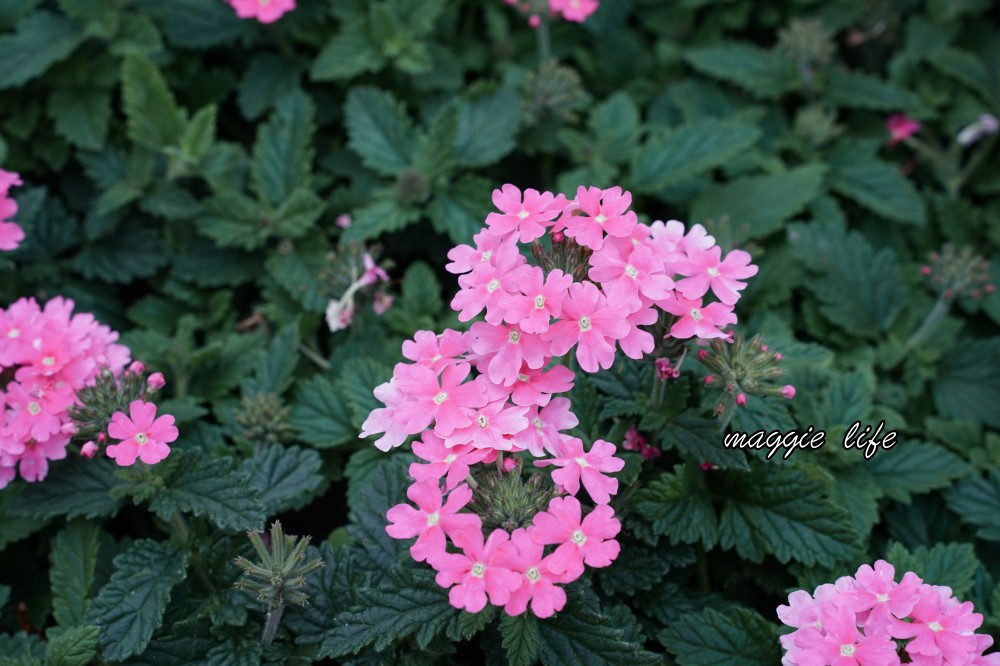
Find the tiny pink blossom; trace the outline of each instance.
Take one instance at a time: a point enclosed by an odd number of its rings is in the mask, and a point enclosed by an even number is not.
[[[115,460],[120,467],[134,464],[137,458],[148,464],[155,464],[166,458],[170,451],[169,443],[175,441],[179,434],[172,415],[164,415],[156,418],[157,405],[139,400],[134,400],[129,407],[129,417],[120,411],[114,414],[108,427],[108,434],[112,439],[122,440],[120,444],[108,446],[106,450],[107,455]]]
[[[434,421],[434,431],[443,438],[451,435],[454,430],[471,424],[470,410],[486,405],[485,389],[480,381],[465,381],[471,371],[471,366],[465,362],[445,367],[439,378],[435,372],[426,367],[418,365],[412,366],[397,365],[398,370],[397,385],[402,393],[409,398],[398,406],[396,416],[403,421],[406,430],[415,433],[424,430]]]
[[[732,307],[721,303],[712,303],[706,306],[702,306],[702,299],[690,300],[679,297],[660,304],[664,310],[680,317],[672,326],[670,332],[671,336],[680,339],[695,337],[703,339],[729,337],[720,328],[730,324],[735,324],[737,320],[736,316],[732,311]]]
[[[276,21],[289,11],[295,9],[297,0],[227,0],[239,17],[244,19],[255,18],[261,23],[268,24]]]
[[[469,338],[466,333],[447,328],[440,334],[436,334],[432,331],[423,330],[415,332],[413,340],[404,341],[402,345],[402,353],[404,357],[418,364],[426,365],[436,372],[442,371],[445,367],[459,362],[462,355],[468,351]]]
[[[655,324],[659,317],[658,311],[651,307],[643,307],[627,315],[626,322],[630,327],[627,334],[618,341],[622,351],[627,357],[638,360],[655,349],[655,340],[652,334],[640,327]]]
[[[98,451],[98,447],[93,441],[89,441],[82,445],[81,450],[79,454],[87,458],[93,458]]]
[[[796,654],[797,663],[804,666],[826,664],[837,666],[894,666],[900,663],[893,641],[885,634],[866,636],[859,632],[855,620],[855,614],[847,608],[827,604],[820,610],[820,620],[823,630],[811,627],[798,630],[793,643],[799,649]]]
[[[386,517],[390,522],[385,531],[392,537],[398,539],[418,538],[409,550],[415,561],[422,562],[446,551],[446,537],[464,530],[481,530],[481,522],[477,514],[459,512],[472,498],[472,490],[464,484],[458,486],[447,495],[447,502],[443,500],[441,491],[437,483],[418,483],[411,484],[407,491],[407,496],[418,508],[405,503],[390,508]]]
[[[927,585],[921,585],[918,592],[919,598],[909,615],[911,622],[893,620],[888,631],[892,637],[902,639],[913,638],[906,645],[906,651],[915,659],[920,657],[943,658],[946,663],[962,664],[967,662],[970,655],[975,654],[976,640],[972,633],[983,623],[983,615],[973,612],[972,602],[959,603],[952,601],[950,588]]]
[[[728,253],[724,260],[720,260],[722,249],[716,245],[706,250],[688,251],[688,258],[674,263],[674,270],[681,275],[688,276],[677,281],[676,288],[687,299],[695,299],[704,296],[710,289],[723,304],[734,305],[740,298],[739,292],[746,288],[747,283],[741,280],[757,275],[758,267],[750,263],[751,257],[746,251],[734,250]]]
[[[889,116],[887,122],[887,126],[890,136],[888,143],[889,147],[895,145],[911,136],[920,130],[921,126],[920,122],[903,114],[894,114]]]
[[[576,495],[579,490],[581,481],[595,503],[599,505],[607,504],[618,489],[618,480],[605,475],[604,472],[617,472],[624,468],[624,461],[614,456],[616,448],[613,444],[599,439],[594,442],[589,452],[584,452],[582,439],[571,437],[561,439],[559,457],[534,461],[537,467],[552,465],[562,468],[551,473],[553,480],[571,494]]]
[[[553,12],[560,12],[565,20],[575,22],[583,22],[599,8],[599,0],[549,0],[550,10]]]
[[[472,339],[471,349],[489,359],[486,369],[490,382],[510,386],[516,382],[523,364],[533,369],[540,369],[548,362],[550,345],[538,334],[529,334],[516,325],[502,325],[496,326],[483,322],[477,322],[472,325],[470,332]]]
[[[455,274],[469,273],[482,264],[487,264],[491,262],[493,255],[501,245],[509,245],[509,242],[505,243],[503,238],[492,233],[487,228],[473,236],[475,247],[463,244],[452,248],[446,256],[451,260],[445,267],[448,272]]]
[[[506,244],[498,247],[488,262],[479,264],[472,272],[459,278],[459,283],[462,288],[455,296],[451,303],[452,309],[458,311],[460,321],[468,321],[485,309],[487,322],[496,325],[502,321],[504,311],[502,305],[503,300],[510,294],[517,292],[517,284],[527,263],[514,244]]]
[[[600,251],[594,252],[590,258],[589,278],[601,284],[602,289],[611,303],[621,303],[633,311],[642,307],[642,296],[654,301],[668,298],[674,286],[673,280],[664,273],[664,263],[645,245],[633,245],[625,240],[625,246],[616,243],[606,242]]]
[[[560,443],[564,437],[560,432],[574,427],[579,424],[579,420],[571,410],[571,403],[569,399],[564,397],[555,398],[544,408],[533,407],[527,412],[526,416],[530,425],[514,436],[512,440],[515,445],[530,452],[537,457],[544,456],[546,450],[557,456],[560,449]]]
[[[789,384],[784,386],[781,391],[782,395],[787,399],[793,399],[796,393],[796,390],[794,386]]]
[[[151,391],[157,391],[163,388],[166,383],[163,373],[157,372],[150,375],[147,380],[147,385]]]
[[[347,214],[342,214],[337,216],[335,220],[335,224],[342,229],[347,229],[351,226],[352,222],[352,217]]]
[[[568,294],[568,290],[573,281],[572,276],[564,274],[560,269],[554,269],[546,276],[541,268],[533,267],[523,272],[518,283],[519,293],[512,293],[502,301],[501,306],[504,310],[504,321],[518,325],[527,333],[542,333],[548,329],[551,319],[560,316],[563,303]]]
[[[570,392],[574,385],[574,372],[562,365],[555,365],[548,370],[538,369],[531,369],[525,364],[516,378],[511,395],[512,402],[517,405],[543,407],[548,405],[553,394]]]
[[[521,614],[528,608],[529,602],[532,612],[539,618],[547,618],[562,610],[567,600],[565,592],[559,584],[569,582],[569,578],[565,573],[557,574],[552,571],[549,565],[551,558],[543,556],[545,547],[531,539],[526,529],[520,528],[511,533],[511,543],[515,549],[510,551],[503,563],[509,569],[523,576],[521,584],[511,595],[505,609],[508,614],[514,616]]]
[[[512,445],[509,436],[520,432],[528,427],[528,421],[525,415],[530,408],[511,406],[504,401],[496,401],[477,410],[471,414],[472,423],[466,427],[457,429],[444,440],[447,446],[458,446],[472,444],[476,449],[511,450]]]

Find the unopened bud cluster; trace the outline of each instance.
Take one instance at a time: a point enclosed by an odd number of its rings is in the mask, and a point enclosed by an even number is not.
[[[941,252],[932,252],[929,256],[929,264],[922,267],[921,272],[928,280],[933,289],[946,299],[951,300],[964,295],[976,300],[985,294],[993,293],[995,287],[990,281],[990,262],[974,252],[972,248],[967,246],[958,251],[951,243],[943,245]]]
[[[784,375],[784,371],[780,366],[781,354],[771,351],[759,334],[747,341],[742,334],[734,333],[731,342],[720,339],[711,340],[709,350],[700,350],[696,356],[712,373],[705,378],[706,385],[723,387],[723,393],[716,406],[715,412],[727,422],[735,407],[746,405],[746,395],[793,398],[796,390],[790,385],[779,386],[775,381]]]
[[[263,447],[291,442],[296,435],[290,421],[291,410],[278,395],[265,393],[246,397],[242,401],[239,409],[234,416],[235,420],[244,430],[241,436],[255,445]]]
[[[518,528],[531,526],[534,516],[547,508],[551,499],[557,495],[556,488],[546,481],[545,475],[534,473],[524,479],[520,458],[506,458],[503,463],[515,463],[513,468],[502,471],[482,466],[473,477],[477,483],[476,492],[467,508],[481,516],[483,532],[487,535],[497,528],[512,532]]]

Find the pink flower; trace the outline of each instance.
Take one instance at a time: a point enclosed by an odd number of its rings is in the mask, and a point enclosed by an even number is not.
[[[6,403],[11,410],[2,432],[6,436],[25,443],[31,439],[42,441],[59,434],[66,415],[67,408],[73,401],[73,394],[67,390],[48,389],[33,383],[27,386],[17,382],[12,382],[7,386]]]
[[[639,327],[655,324],[659,317],[658,311],[650,307],[643,307],[628,315],[626,321],[630,328],[628,333],[617,342],[624,353],[630,358],[638,360],[655,349],[655,340],[652,334]]]
[[[49,460],[60,460],[66,458],[66,447],[71,437],[63,435],[55,435],[41,441],[32,439],[26,442],[24,449],[20,456],[18,467],[21,477],[30,483],[42,480],[47,476]]]
[[[373,409],[362,425],[362,431],[359,435],[360,438],[365,438],[373,434],[384,433],[374,444],[379,450],[387,451],[402,444],[409,434],[415,434],[423,428],[412,430],[396,417],[399,407],[405,403],[406,398],[393,377],[390,382],[384,383],[375,388],[372,394],[387,407]]]
[[[234,9],[239,17],[244,19],[251,18],[256,18],[260,23],[267,24],[275,22],[287,12],[296,8],[296,0],[227,0]]]
[[[552,318],[560,317],[563,302],[567,296],[568,290],[573,281],[572,276],[564,274],[560,269],[554,269],[546,276],[541,268],[533,267],[524,271],[518,283],[519,293],[511,294],[502,301],[501,306],[504,310],[504,320],[509,323],[518,325],[527,333],[541,333],[546,331]]]
[[[17,249],[21,242],[25,238],[25,234],[22,228],[16,223],[4,221],[0,221],[0,250],[5,251],[11,251]]]
[[[393,296],[379,289],[374,295],[372,304],[373,310],[377,316],[381,316],[390,310],[394,302]]]
[[[467,362],[445,367],[439,378],[433,371],[423,366],[397,366],[400,370],[397,382],[400,389],[409,399],[399,405],[396,414],[404,423],[407,431],[414,433],[424,430],[434,421],[435,433],[446,438],[456,429],[471,424],[470,409],[484,407],[487,401],[484,388],[480,381],[463,382],[471,372],[471,367]]]
[[[654,301],[664,299],[671,295],[674,284],[672,279],[664,274],[664,265],[662,260],[655,256],[650,248],[643,245],[632,246],[627,240],[624,244],[606,242],[600,251],[595,252],[590,258],[589,278],[599,283],[610,302],[623,304],[632,312],[643,306],[640,294]]]
[[[890,136],[888,143],[889,146],[893,146],[908,138],[920,130],[921,126],[920,122],[903,114],[894,114],[889,116],[887,122],[887,126]]]
[[[533,455],[537,457],[543,456],[547,450],[556,454],[560,449],[560,443],[564,437],[560,431],[572,428],[579,424],[579,420],[571,410],[571,404],[568,398],[560,397],[552,399],[548,406],[541,409],[534,407],[525,415],[531,424],[512,438],[513,443],[520,448],[527,450]]]
[[[660,304],[664,310],[680,317],[671,327],[670,336],[681,339],[696,337],[703,339],[729,337],[718,328],[731,324],[735,324],[737,320],[736,316],[732,311],[732,307],[721,303],[712,303],[703,307],[701,299],[691,300],[678,297]]]
[[[503,315],[502,301],[511,293],[516,293],[518,281],[527,262],[514,244],[506,244],[500,246],[493,254],[489,262],[479,264],[470,274],[461,276],[458,281],[462,289],[456,294],[451,303],[452,309],[458,311],[460,321],[468,321],[486,308],[485,320],[495,325],[502,321]]]
[[[457,429],[445,440],[448,446],[471,444],[478,449],[511,450],[512,446],[508,436],[518,433],[528,427],[528,420],[524,417],[529,408],[510,406],[504,401],[496,401],[485,406],[472,415],[472,425]]]
[[[847,608],[830,605],[824,605],[820,612],[820,619],[822,630],[810,627],[797,631],[793,642],[798,649],[795,662],[803,666],[827,664],[838,666],[894,666],[900,663],[896,652],[895,643],[885,633],[867,637],[859,633],[855,620],[855,614]]]
[[[563,318],[550,326],[549,330],[541,338],[552,343],[551,352],[554,356],[562,356],[577,344],[576,355],[581,367],[588,372],[596,372],[598,368],[607,369],[613,365],[615,353],[614,342],[626,336],[629,331],[629,325],[625,320],[628,314],[622,307],[609,305],[607,300],[591,282],[571,284],[568,297],[563,306]]]
[[[335,224],[342,229],[347,229],[351,226],[352,222],[352,217],[347,214],[342,214],[337,216],[335,220]]]
[[[459,362],[461,356],[468,351],[468,337],[466,333],[447,328],[440,335],[430,331],[422,330],[415,333],[413,340],[404,341],[402,345],[402,353],[404,357],[416,363],[428,366],[436,372],[442,371],[445,367]]]
[[[600,250],[603,245],[605,234],[617,237],[627,237],[637,222],[636,213],[627,210],[631,204],[632,198],[630,193],[624,192],[618,186],[605,190],[593,187],[588,189],[581,186],[578,190],[577,197],[582,215],[574,215],[565,220],[565,234],[577,242],[595,251]]]
[[[493,255],[501,245],[509,245],[509,242],[505,243],[503,238],[492,233],[486,228],[473,236],[475,247],[467,245],[459,245],[451,249],[446,256],[452,261],[444,267],[447,271],[454,274],[461,274],[470,272],[482,264],[488,264],[492,259]]]
[[[498,236],[515,235],[523,244],[544,236],[547,225],[559,215],[565,203],[561,194],[559,200],[550,192],[540,193],[536,190],[530,188],[524,191],[523,198],[520,189],[511,184],[505,184],[501,190],[494,190],[492,195],[493,203],[502,213],[490,213],[485,219],[490,231]]]
[[[422,441],[415,441],[412,446],[413,453],[429,464],[424,464],[415,462],[410,464],[409,471],[410,476],[419,482],[437,482],[446,475],[445,489],[450,490],[467,478],[470,472],[470,466],[483,461],[490,451],[483,449],[477,449],[470,444],[461,446],[447,447],[444,441],[429,429],[422,434]]]
[[[560,544],[550,556],[549,569],[556,574],[566,573],[573,580],[582,574],[584,564],[598,568],[608,566],[620,553],[620,545],[614,539],[621,529],[620,522],[614,518],[614,512],[609,505],[599,505],[581,521],[582,507],[575,497],[556,497],[551,500],[547,511],[537,513],[528,531],[532,539],[541,545]]]
[[[549,0],[550,9],[553,13],[560,12],[565,20],[575,22],[582,22],[597,10],[599,6],[598,0]]]
[[[616,446],[601,439],[595,441],[590,451],[585,453],[582,440],[573,437],[563,438],[559,446],[559,456],[555,458],[535,461],[535,466],[555,465],[562,468],[551,473],[553,480],[571,494],[576,495],[579,490],[581,481],[595,503],[601,505],[609,503],[611,495],[616,494],[618,489],[618,480],[607,476],[602,473],[620,471],[624,466],[624,460],[614,457]]]
[[[508,533],[501,529],[494,530],[484,545],[482,531],[479,527],[456,533],[452,538],[456,546],[464,550],[461,554],[443,553],[430,559],[429,563],[438,571],[436,578],[438,585],[449,588],[449,600],[452,606],[475,614],[485,607],[488,595],[491,604],[502,606],[508,602],[511,594],[522,584],[522,576],[502,564],[511,557],[513,547],[510,543]]]
[[[543,557],[544,546],[531,539],[526,529],[520,527],[511,534],[511,543],[514,548],[508,554],[503,563],[506,567],[522,576],[522,583],[511,595],[504,610],[510,615],[515,616],[524,612],[530,603],[532,612],[539,618],[546,618],[563,609],[567,599],[565,592],[557,583],[571,582],[566,574],[554,574],[549,565],[551,557]]]
[[[548,370],[528,368],[525,364],[517,376],[511,395],[512,402],[517,405],[543,407],[549,404],[552,394],[569,392],[574,387],[574,372],[562,365],[555,365]]]
[[[112,439],[122,440],[120,444],[107,446],[106,453],[121,466],[133,465],[137,458],[148,464],[155,464],[166,458],[170,451],[169,443],[175,441],[179,435],[178,430],[174,425],[174,416],[164,415],[156,418],[157,405],[139,400],[134,400],[129,407],[129,417],[120,411],[113,414],[111,422],[108,427],[108,434]]]
[[[550,345],[537,334],[528,334],[515,325],[507,326],[503,325],[495,326],[482,322],[475,322],[469,331],[473,337],[471,346],[473,351],[489,359],[486,369],[490,382],[510,387],[515,383],[523,364],[533,369],[541,369],[549,359],[548,354]]]
[[[18,208],[17,203],[7,195],[11,186],[19,186],[23,184],[18,174],[0,169],[0,251],[11,251],[17,248],[25,236],[24,232],[18,224],[9,221],[17,212]]]
[[[157,391],[163,388],[166,384],[165,379],[162,373],[158,372],[152,374],[148,377],[147,382],[148,386],[151,391]]]
[[[417,483],[411,485],[407,491],[407,497],[419,508],[415,509],[405,502],[388,509],[387,518],[391,524],[386,527],[386,532],[392,537],[398,539],[418,538],[409,550],[415,561],[422,562],[446,551],[446,535],[450,536],[464,530],[481,530],[481,523],[478,515],[470,513],[458,513],[472,498],[472,491],[464,484],[458,486],[448,494],[447,502],[443,502],[441,490],[436,483]]]
[[[866,564],[862,565],[855,575],[857,586],[851,597],[851,607],[857,613],[868,613],[864,623],[865,634],[888,633],[891,622],[890,616],[901,619],[909,615],[919,598],[918,591],[922,581],[914,572],[907,572],[899,584],[894,583],[894,567],[882,559],[875,563],[874,568]]]
[[[943,657],[946,663],[964,664],[975,652],[977,644],[972,632],[982,624],[983,616],[973,612],[973,604],[969,602],[959,604],[952,601],[950,588],[927,585],[921,585],[918,593],[919,597],[910,614],[911,622],[893,621],[889,630],[892,637],[901,639],[914,638],[906,646],[906,651],[915,659],[919,657]]]
[[[721,248],[715,246],[707,250],[688,252],[688,259],[679,261],[674,264],[674,270],[679,274],[689,276],[676,282],[677,289],[686,299],[695,299],[704,296],[710,288],[722,303],[732,306],[740,299],[740,292],[748,285],[740,280],[757,275],[758,267],[750,263],[751,257],[746,251],[734,250],[727,254],[725,260],[720,262]]]
[[[795,397],[796,391],[795,387],[791,385],[784,385],[781,391],[782,395],[787,399],[791,399]]]
[[[81,448],[80,455],[92,459],[98,451],[97,445],[92,441],[87,441]]]

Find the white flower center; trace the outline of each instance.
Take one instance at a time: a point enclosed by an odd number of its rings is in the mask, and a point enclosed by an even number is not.
[[[487,288],[488,292],[492,293],[500,286],[500,282],[498,279],[494,278],[487,284]]]
[[[518,374],[517,376],[517,380],[521,382],[525,382],[529,381],[529,377],[527,375],[523,374]]]
[[[139,432],[134,437],[136,441],[139,445],[143,445],[148,442],[148,438],[145,433]]]
[[[929,628],[934,632],[939,632],[943,630],[942,626],[939,622],[935,621],[928,624],[928,628]]]
[[[581,546],[586,542],[587,538],[585,534],[581,530],[577,530],[572,533],[571,540],[579,546]]]
[[[638,276],[638,271],[635,267],[629,264],[625,268],[625,272],[628,277],[634,279]]]
[[[591,322],[589,317],[584,316],[579,319],[579,328],[583,331],[588,331],[591,327]]]
[[[534,417],[532,420],[533,425],[539,430],[545,429],[544,428],[544,422],[538,417]]]
[[[11,328],[8,333],[8,338],[15,338],[19,337],[21,332],[20,329],[16,328]]]
[[[437,394],[433,399],[434,403],[438,405],[442,404],[442,403],[448,399],[448,394],[442,391]]]
[[[701,321],[703,317],[699,309],[693,307],[690,312],[691,318],[695,321]]]
[[[441,354],[436,354],[431,358],[432,362],[435,362],[441,359],[442,358]]]
[[[603,225],[603,224],[607,219],[607,217],[602,214],[600,214],[594,218],[597,223]]]
[[[427,516],[427,526],[430,527],[434,526],[438,524],[440,520],[440,514],[437,512],[433,512]]]
[[[586,460],[582,457],[576,457],[574,459],[580,467],[589,467],[589,465]]]
[[[489,419],[483,415],[479,415],[476,420],[480,428],[486,429],[489,425]]]
[[[457,460],[458,456],[455,454],[449,454],[444,460],[445,463],[450,464]]]
[[[532,584],[538,581],[541,577],[540,573],[537,568],[531,567],[524,573],[528,579]]]
[[[510,331],[508,339],[511,344],[515,344],[519,343],[520,337],[520,332],[513,330]]]
[[[56,361],[55,357],[51,356],[47,356],[42,359],[42,366],[50,367],[54,365]]]
[[[855,653],[855,645],[845,644],[840,646],[840,655],[843,657],[852,657]]]
[[[473,565],[471,571],[471,575],[478,578],[482,578],[485,572],[486,568],[484,564],[478,562]]]
[[[719,273],[718,269],[713,267],[707,270],[708,274],[712,277],[716,277],[720,274]]]
[[[877,594],[876,596],[877,602],[882,603],[886,603],[889,599],[889,595],[885,594]]]
[[[521,210],[517,215],[517,216],[520,220],[524,220],[525,219],[529,216],[529,212],[525,210]]]
[[[261,7],[265,7],[269,5],[270,1],[271,0],[258,0],[259,4]]]
[[[31,415],[38,415],[41,411],[41,407],[39,403],[34,401],[28,403],[27,408]]]
[[[536,309],[540,309],[544,308],[545,304],[545,299],[543,295],[537,295],[534,300],[535,306]]]
[[[488,262],[490,259],[492,255],[492,251],[488,250],[482,253],[481,258],[481,262]]]

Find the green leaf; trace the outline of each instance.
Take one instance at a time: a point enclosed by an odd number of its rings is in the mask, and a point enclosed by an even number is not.
[[[42,520],[38,518],[32,518],[15,515],[15,510],[18,506],[17,498],[18,494],[16,489],[12,489],[0,496],[0,550],[5,549],[9,544],[17,542],[44,527]],[[40,484],[33,484],[24,490],[29,490],[33,487]]]
[[[231,7],[214,3],[207,3],[202,0],[172,0],[166,3],[161,0],[137,0],[135,4],[156,18],[167,38],[173,45],[185,48],[202,49],[233,41],[242,36],[252,35],[254,28],[249,21],[242,20],[237,17]]]
[[[277,102],[299,87],[299,76],[295,65],[279,55],[268,53],[263,53],[253,57],[246,69],[238,88],[237,102],[244,117],[248,120],[256,120]]]
[[[135,142],[156,149],[178,145],[186,126],[186,116],[178,106],[162,75],[155,65],[143,57],[131,55],[124,59],[122,69],[122,91],[129,138]]]
[[[205,213],[197,221],[200,232],[212,239],[222,247],[235,247],[250,250],[262,246],[271,231],[258,202],[236,191],[225,191],[214,196],[205,203]]]
[[[659,634],[659,639],[676,658],[678,666],[771,666],[781,661],[782,653],[775,627],[755,611],[739,608],[724,614],[710,608],[706,608],[697,613],[681,615]]]
[[[130,282],[137,278],[150,277],[170,262],[170,254],[160,232],[155,229],[145,227],[140,223],[131,223],[114,234],[87,245],[83,249],[73,262],[74,268],[89,279],[97,279],[105,282],[122,284]]]
[[[976,534],[979,538],[992,541],[1000,541],[1000,472],[992,470],[985,477],[977,475],[957,483],[943,493],[949,508],[960,517],[961,522],[978,527]]]
[[[493,623],[498,613],[497,607],[489,605],[477,613],[470,613],[462,610],[450,621],[446,629],[445,634],[448,638],[456,642],[469,640]]]
[[[688,50],[684,55],[684,59],[693,67],[701,72],[729,82],[759,98],[772,99],[793,88],[797,84],[796,75],[791,61],[777,51],[768,51],[748,43],[730,41],[723,45],[697,48]]]
[[[111,94],[108,90],[97,88],[72,89],[60,88],[52,91],[48,101],[48,114],[54,120],[57,133],[78,147],[91,150],[99,150],[106,141],[111,112]]]
[[[298,384],[293,402],[292,422],[300,432],[300,436],[303,440],[320,448],[330,448],[357,441],[358,433],[353,425],[350,405],[346,398],[338,391],[331,379],[321,375],[314,376]]]
[[[201,108],[186,125],[180,140],[180,146],[184,155],[192,161],[198,161],[210,150],[215,139],[217,107],[214,103]]]
[[[0,36],[0,90],[19,86],[45,73],[50,66],[68,57],[83,40],[84,36],[74,23],[65,17],[46,11],[38,11],[23,20],[18,24],[16,33]]]
[[[658,545],[655,549],[636,543],[625,543],[616,561],[618,566],[602,568],[594,573],[603,592],[608,595],[620,594],[631,597],[641,590],[649,590],[657,586],[664,577],[672,568],[687,566],[695,562],[695,554],[689,546],[674,546]]]
[[[483,226],[483,211],[489,209],[490,201],[491,184],[483,178],[466,174],[435,193],[434,197],[427,209],[427,214],[435,230],[448,236],[454,244],[468,243]]]
[[[327,81],[351,78],[365,72],[376,71],[384,66],[385,60],[378,47],[367,34],[366,27],[363,22],[352,22],[343,25],[340,32],[332,37],[326,44],[313,62],[309,77],[314,81]]]
[[[809,478],[802,472],[787,466],[781,467],[764,465],[753,468],[750,473],[723,472],[724,481],[718,486],[724,490],[719,529],[719,543],[724,548],[734,548],[741,557],[756,562],[762,561],[765,555],[770,554],[783,563],[795,560],[807,565],[832,566],[839,561],[856,557],[860,548],[860,540],[844,510],[829,500],[820,482]]]
[[[1000,411],[996,408],[1000,401],[1000,336],[983,340],[961,340],[944,355],[938,378],[932,385],[935,405],[943,416],[955,419],[977,421],[994,428],[1000,428]]]
[[[311,166],[314,157],[315,107],[309,96],[301,90],[295,90],[278,102],[267,123],[261,126],[258,131],[250,167],[251,180],[257,194],[276,206],[286,201],[297,188],[309,188],[312,170]]]
[[[385,316],[387,323],[395,329],[409,336],[422,328],[434,328],[434,317],[440,314],[444,306],[441,294],[441,286],[435,274],[426,263],[418,262],[410,266],[404,274],[401,297],[396,300],[393,307]]]
[[[300,335],[298,320],[284,327],[274,336],[267,350],[262,350],[259,355],[254,378],[244,380],[244,394],[251,395],[262,393],[280,395],[290,386],[299,358]]]
[[[898,543],[892,542],[887,549],[885,559],[894,565],[897,577],[908,571],[916,573],[928,585],[951,587],[954,595],[961,599],[972,588],[975,575],[981,564],[976,556],[973,543],[937,543],[931,549],[921,545],[911,552]]]
[[[250,477],[250,486],[259,491],[258,499],[265,508],[266,515],[271,516],[291,510],[300,509],[312,499],[325,480],[321,474],[322,460],[318,452],[308,449],[270,445],[261,455],[243,462],[242,468]]]
[[[703,192],[694,200],[689,218],[693,221],[702,222],[709,220],[718,221],[725,215],[733,232],[733,242],[738,244],[750,239],[759,239],[778,231],[786,220],[799,212],[820,193],[826,166],[809,163],[779,174],[741,178],[726,184],[712,187]]]
[[[669,536],[672,543],[691,543],[702,542],[705,548],[712,548],[718,540],[718,518],[705,485],[704,473],[693,464],[675,465],[673,473],[667,473],[639,490],[635,497],[634,506],[638,514],[652,523],[653,533]]]
[[[360,501],[352,505],[349,514],[348,533],[362,554],[355,560],[359,569],[369,573],[377,580],[382,580],[397,561],[404,548],[403,544],[386,533],[386,513],[392,506],[405,501],[408,475],[406,471],[413,457],[406,455],[394,455],[383,460],[367,480],[359,496]]]
[[[280,237],[296,239],[300,238],[312,230],[326,208],[326,203],[311,190],[297,187],[274,213],[274,233]]]
[[[0,656],[0,666],[42,666],[46,645],[37,634],[29,634],[24,631],[20,631],[14,634],[0,634]]]
[[[420,219],[420,210],[412,207],[404,207],[392,200],[382,199],[374,202],[356,211],[351,226],[342,234],[342,239],[346,241],[361,241],[377,237],[385,233],[397,231]]]
[[[455,148],[455,165],[461,167],[481,167],[493,164],[513,150],[521,121],[523,104],[520,96],[514,88],[504,87],[492,92],[479,94],[469,100],[463,100],[460,107]]]
[[[539,645],[539,655],[544,666],[577,666],[582,663],[591,666],[640,666],[662,663],[662,657],[644,650],[641,645],[623,639],[623,630],[611,625],[608,617],[601,613],[596,595],[588,589],[568,588],[566,607],[552,618],[538,623]]]
[[[499,627],[502,638],[502,645],[506,651],[507,663],[511,666],[530,666],[537,662],[540,641],[539,634],[538,622],[532,612],[525,612],[516,616],[504,615],[500,622]]]
[[[72,627],[82,624],[90,604],[91,589],[93,584],[99,545],[99,529],[93,523],[81,521],[70,522],[56,537],[52,551],[50,575],[53,593],[53,614],[60,627]]]
[[[940,446],[922,441],[905,441],[888,450],[881,450],[869,460],[864,463],[864,468],[875,480],[879,488],[890,498],[907,504],[910,500],[912,495],[950,486],[954,480],[964,476],[971,471],[971,466],[955,454]]]
[[[922,105],[917,96],[877,77],[856,71],[834,68],[830,73],[827,92],[827,102],[831,105],[837,107],[868,109],[890,112],[905,110],[912,111],[919,110]]]
[[[383,382],[391,373],[391,368],[372,358],[352,358],[343,363],[337,383],[337,391],[345,397],[351,409],[354,424],[359,428],[368,417],[372,410],[384,406],[373,394],[374,388]]]
[[[408,166],[414,154],[415,138],[412,123],[406,114],[405,108],[389,92],[365,86],[353,88],[348,94],[344,112],[349,139],[348,144],[361,158],[364,165],[384,175],[394,175]]]
[[[737,122],[708,119],[682,125],[665,135],[654,135],[634,153],[631,164],[631,171],[635,189],[644,192],[653,192],[684,181],[725,163],[752,146],[760,138],[760,131],[755,127]]]
[[[829,180],[830,188],[877,214],[892,221],[923,226],[926,222],[926,211],[923,200],[911,182],[899,172],[898,165],[882,161],[871,155],[865,150],[852,149],[848,146],[835,152],[830,158],[831,166]]]
[[[80,456],[70,456],[52,467],[44,483],[32,484],[23,490],[9,508],[12,514],[45,519],[63,515],[68,519],[79,517],[91,519],[116,514],[123,501],[112,498],[111,491],[123,483],[114,476],[116,465],[109,459],[87,460]]]
[[[158,637],[152,640],[140,656],[133,657],[124,662],[128,666],[188,666],[202,661],[209,650],[217,643],[217,639],[198,636],[179,636],[168,635]]]
[[[710,462],[721,468],[740,469],[748,469],[745,453],[738,449],[727,449],[723,444],[723,439],[719,432],[717,423],[714,419],[679,417],[671,420],[669,426],[660,430],[659,441],[663,447],[676,449],[687,459],[699,463]]]
[[[207,518],[221,529],[233,532],[257,529],[262,529],[265,516],[263,507],[254,488],[250,484],[249,474],[232,469],[232,458],[221,457],[204,460],[198,451],[187,451],[179,467],[165,482],[166,488],[158,493],[149,508],[163,519],[168,520],[177,512],[188,512]]]
[[[361,585],[354,580],[352,558],[354,550],[349,547],[343,547],[335,550],[328,540],[319,545],[318,555],[324,561],[324,568],[307,578],[307,591],[309,602],[305,607],[294,606],[287,609],[281,624],[290,628],[297,635],[296,644],[314,645],[323,641],[323,633],[336,627],[336,616],[347,609],[353,602],[353,593],[362,591]]]
[[[639,111],[631,97],[623,92],[617,92],[592,109],[588,118],[588,126],[594,137],[594,151],[606,160],[615,163],[623,163],[635,152],[639,137],[640,123]]]
[[[187,554],[172,544],[145,539],[134,542],[128,550],[114,558],[115,571],[110,580],[100,591],[87,614],[88,622],[102,627],[101,642],[105,659],[119,661],[144,651],[154,633],[161,625],[173,586],[184,579],[187,567]]]
[[[76,626],[59,633],[48,642],[46,654],[46,666],[87,666],[95,656],[100,630],[98,626]]]
[[[940,72],[951,77],[981,95],[983,100],[994,100],[997,96],[997,82],[981,59],[971,52],[953,47],[934,49],[926,58],[927,62]]]

